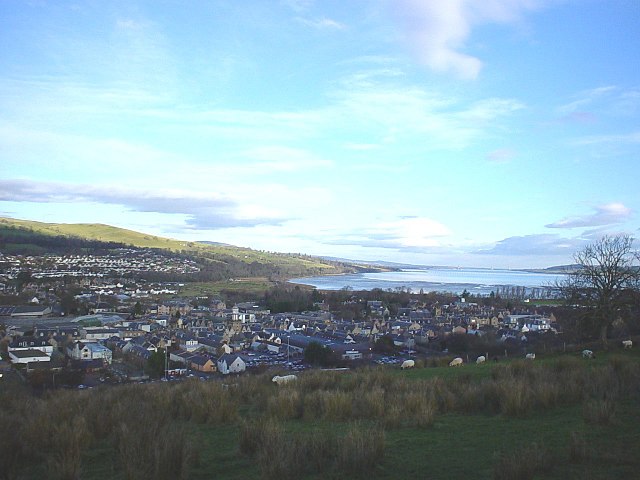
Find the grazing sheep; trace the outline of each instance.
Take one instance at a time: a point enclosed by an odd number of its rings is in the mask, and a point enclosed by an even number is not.
[[[485,363],[486,359],[486,357],[484,356],[479,356],[476,360],[476,364],[478,364]]]
[[[582,351],[582,356],[583,358],[594,359],[595,357],[595,355],[593,351],[586,349]]]
[[[525,358],[529,360],[534,360],[536,356],[535,353],[528,353]]]
[[[404,360],[401,366],[402,369],[411,368],[415,367],[415,361],[413,360]]]
[[[463,359],[459,357],[457,357],[453,359],[449,364],[450,367],[457,366],[461,366],[463,363]]]
[[[279,385],[284,385],[290,382],[297,380],[297,376],[295,375],[291,375],[279,376],[277,375],[272,378],[272,382],[276,383]]]
[[[633,344],[632,340],[626,340],[622,341],[622,344],[625,349],[631,349],[633,345]]]

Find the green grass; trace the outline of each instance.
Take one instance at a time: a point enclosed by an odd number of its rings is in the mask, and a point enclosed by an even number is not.
[[[254,278],[246,278],[213,282],[197,282],[187,283],[181,290],[181,295],[188,296],[201,296],[218,295],[224,290],[229,291],[246,293],[250,295],[262,296],[269,289],[276,284],[265,277],[256,277]]]
[[[477,478],[596,479],[635,478],[640,467],[640,351],[618,351],[598,355],[596,361],[583,360],[576,354],[549,356],[530,362],[515,360],[477,366],[421,368],[405,371],[395,368],[372,368],[349,373],[305,372],[296,383],[279,388],[271,382],[269,374],[225,380],[236,385],[234,389],[223,389],[215,382],[143,385],[79,392],[57,392],[49,398],[20,400],[21,390],[11,397],[0,396],[5,411],[0,417],[6,427],[27,412],[34,428],[25,430],[25,436],[52,448],[41,434],[84,411],[91,431],[101,432],[83,452],[81,478],[93,480],[126,478],[112,433],[112,417],[150,439],[146,425],[174,425],[173,429],[189,441],[189,479],[294,478],[417,478],[440,479]],[[521,410],[496,402],[495,392],[507,398],[523,380],[534,401]],[[585,406],[603,400],[616,404],[612,415],[602,422],[584,416]],[[256,432],[270,432],[257,449],[241,452],[242,429],[252,425]],[[23,478],[47,477],[42,447],[26,466]],[[422,421],[421,400],[430,396],[435,402],[435,417]],[[514,476],[519,468],[531,464],[526,476]],[[372,460],[371,453],[379,450],[383,438],[383,454]],[[547,390],[557,397],[539,396]],[[346,448],[350,454],[339,456]]]

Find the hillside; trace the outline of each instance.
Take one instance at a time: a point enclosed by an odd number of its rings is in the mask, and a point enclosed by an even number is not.
[[[102,224],[56,224],[6,218],[0,218],[0,248],[7,252],[23,250],[33,254],[42,254],[51,253],[50,239],[82,240],[89,242],[94,241],[112,244],[111,248],[124,245],[140,248],[160,249],[179,254],[190,256],[224,273],[223,277],[231,278],[235,276],[263,276],[275,278],[288,278],[299,276],[342,273],[348,271],[352,271],[354,267],[344,264],[301,255],[264,252],[250,249],[220,244],[184,241],[156,236]],[[89,243],[82,248],[92,248]],[[102,249],[110,245],[100,245]]]
[[[406,372],[395,368],[363,368],[347,372],[313,370],[303,373],[290,385],[277,386],[270,380],[274,372],[208,381],[192,380],[98,387],[93,390],[49,390],[47,395],[33,396],[20,380],[8,378],[0,394],[3,407],[0,429],[13,434],[0,437],[1,464],[7,478],[81,478],[92,480],[142,478],[181,480],[262,478],[275,480],[343,478],[516,479],[626,479],[635,477],[640,466],[639,412],[637,406],[640,383],[638,354],[634,352],[598,353],[598,358],[586,361],[576,353],[549,355],[540,361],[506,360],[496,364],[469,365],[459,368],[444,367],[449,358],[435,359]]]

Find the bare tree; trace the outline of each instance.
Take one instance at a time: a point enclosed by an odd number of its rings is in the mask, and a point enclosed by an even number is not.
[[[640,254],[633,247],[634,238],[628,235],[618,235],[616,236],[606,236],[573,255],[575,262],[579,267],[560,286],[565,298],[571,302],[585,308],[583,323],[589,322],[598,331],[603,348],[607,349],[607,330],[616,319],[624,319],[631,311],[630,300],[638,291],[640,284]]]

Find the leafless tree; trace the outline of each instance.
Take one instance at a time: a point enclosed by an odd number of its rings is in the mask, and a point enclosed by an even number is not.
[[[584,322],[588,322],[597,329],[603,348],[607,348],[607,332],[610,325],[616,320],[625,318],[631,310],[629,303],[640,288],[640,253],[633,248],[634,238],[628,235],[619,235],[615,236],[604,236],[598,241],[585,247],[573,256],[578,267],[560,286],[565,298],[573,304],[577,304],[585,309]]]

